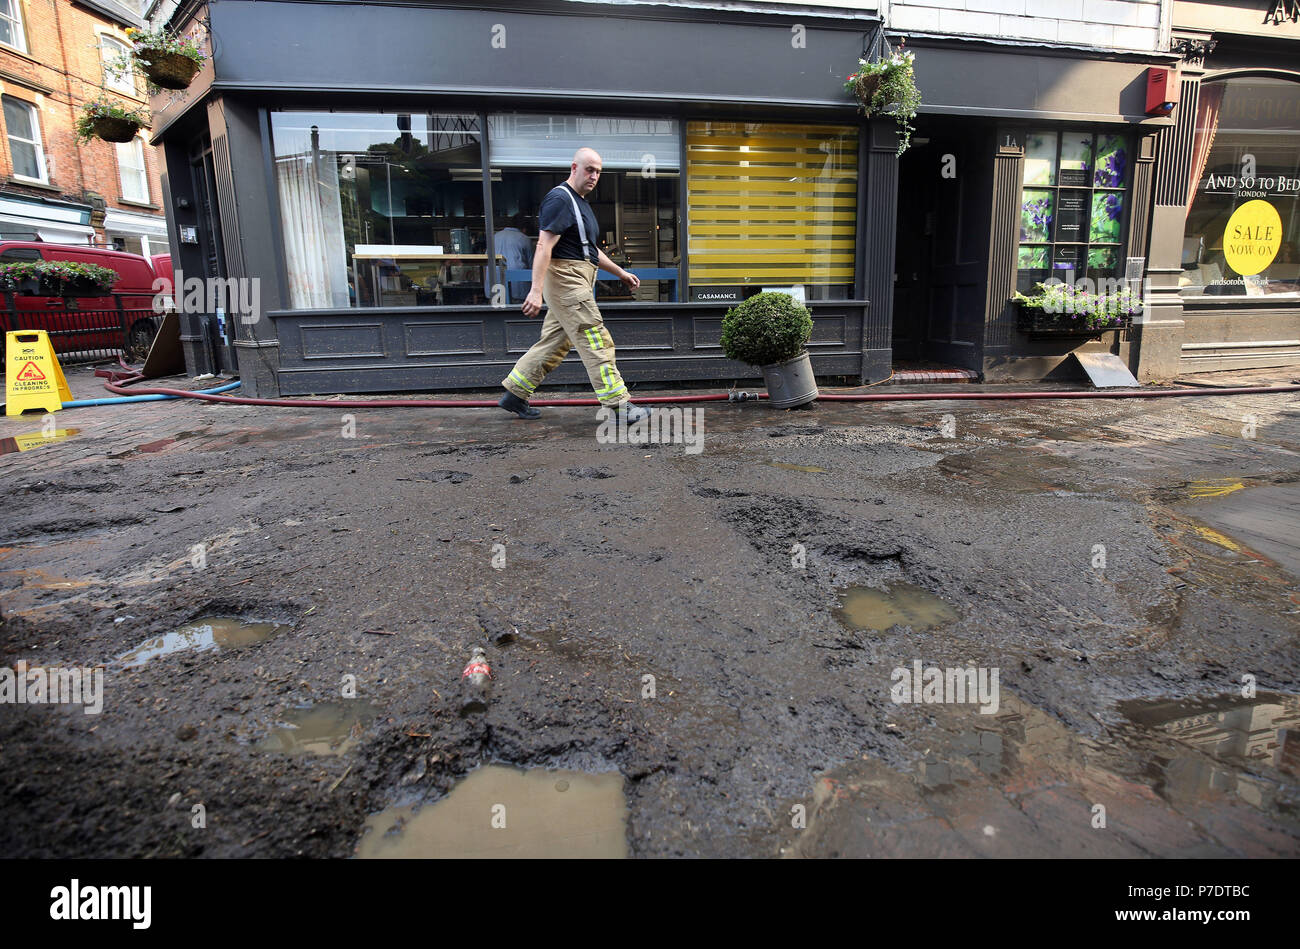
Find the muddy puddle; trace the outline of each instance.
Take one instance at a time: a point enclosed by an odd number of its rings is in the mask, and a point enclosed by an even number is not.
[[[828,469],[815,466],[780,462],[768,459],[763,461],[763,464],[780,469],[808,473],[829,473]]]
[[[219,651],[239,648],[267,640],[284,627],[283,624],[247,622],[241,619],[224,617],[205,617],[171,632],[147,640],[131,650],[117,656],[113,663],[115,667],[124,669],[137,668],[154,659],[183,652]]]
[[[959,619],[958,613],[946,602],[919,586],[904,582],[895,582],[882,589],[864,586],[850,586],[839,592],[840,604],[834,611],[837,620],[847,628],[883,632],[896,625],[905,625],[917,630],[933,628]]]
[[[1096,490],[1097,484],[1081,477],[1081,472],[1067,459],[1043,452],[1017,449],[984,449],[964,454],[949,454],[940,460],[936,468],[950,478],[967,484],[1017,493],[1050,493],[1063,491],[1085,494]]]
[[[1300,697],[1264,692],[1251,699],[1225,695],[1178,701],[1158,698],[1125,702],[1116,707],[1125,718],[1114,740],[1102,742],[1070,730],[1057,718],[1002,690],[999,713],[985,717],[963,706],[928,704],[923,713],[934,722],[911,737],[921,756],[911,767],[899,771],[868,755],[823,774],[811,791],[807,837],[797,837],[782,851],[789,856],[835,852],[848,856],[1300,856],[1300,786],[1295,779],[1300,758]]]
[[[622,776],[617,772],[594,774],[573,771],[523,770],[501,765],[484,765],[464,778],[445,798],[427,806],[395,806],[368,818],[355,852],[365,858],[621,858],[627,857],[626,827],[627,813]]]
[[[0,438],[0,455],[31,450],[42,446],[59,442],[76,435],[82,431],[78,428],[55,429],[50,435],[40,431],[10,437]]]
[[[379,709],[369,703],[357,700],[322,703],[291,709],[282,714],[269,735],[255,745],[256,750],[296,754],[309,754],[329,756],[339,756],[350,750],[359,743],[366,724],[378,717]]]
[[[1212,513],[1203,506],[1192,508],[1151,505],[1154,533],[1164,544],[1174,563],[1166,570],[1174,580],[1174,595],[1180,598],[1191,592],[1207,593],[1231,605],[1235,613],[1248,608],[1284,628],[1300,629],[1300,591],[1295,572],[1300,567],[1285,535],[1287,522],[1282,518],[1265,530],[1248,531],[1250,544],[1241,537],[1210,525]],[[1181,607],[1175,604],[1164,607],[1164,613],[1176,613]],[[1267,514],[1257,516],[1256,523],[1267,523]],[[1210,499],[1200,505],[1214,505],[1222,502]]]

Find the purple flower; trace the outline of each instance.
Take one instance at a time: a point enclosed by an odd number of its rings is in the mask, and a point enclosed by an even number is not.
[[[1051,208],[1051,195],[1024,202],[1022,206],[1021,240],[1032,240],[1031,227],[1035,232],[1049,234],[1053,216]]]
[[[1116,147],[1116,149],[1105,156],[1098,164],[1095,174],[1095,187],[1122,187],[1126,170],[1126,156],[1123,147]]]

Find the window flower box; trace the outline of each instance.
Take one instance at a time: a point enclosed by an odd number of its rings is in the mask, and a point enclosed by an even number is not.
[[[66,261],[26,261],[0,265],[0,291],[8,291],[23,295],[52,296],[103,296],[110,293],[119,276],[115,270],[91,264]]]
[[[1011,300],[1018,306],[1017,329],[1025,334],[1064,336],[1095,336],[1109,330],[1128,328],[1133,316],[1143,311],[1146,303],[1127,287],[1108,293],[1096,293],[1062,283],[1038,283],[1032,294],[1017,293]]]

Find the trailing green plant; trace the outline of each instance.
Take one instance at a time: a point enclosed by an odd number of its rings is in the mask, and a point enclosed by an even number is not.
[[[1062,282],[1053,281],[1045,283],[1037,283],[1029,295],[1018,291],[1011,299],[1026,310],[1036,310],[1053,317],[1058,324],[1077,326],[1082,329],[1102,329],[1122,325],[1145,309],[1145,301],[1128,287],[1118,287],[1102,292],[1094,292],[1086,288]]]
[[[893,116],[901,132],[897,155],[901,156],[910,145],[914,129],[913,122],[921,104],[921,94],[916,84],[914,70],[914,53],[904,50],[904,41],[900,41],[898,48],[877,61],[871,62],[864,58],[859,58],[857,71],[847,77],[845,88],[854,94],[864,115],[869,117],[877,113]]]
[[[116,119],[133,124],[138,127],[147,127],[150,122],[150,112],[146,106],[140,105],[129,108],[121,102],[103,95],[83,103],[74,127],[78,144],[83,144],[97,136],[96,121],[102,119]]]
[[[793,359],[803,351],[812,331],[812,318],[807,308],[787,293],[768,291],[750,297],[729,309],[723,318],[721,345],[727,357],[754,366],[774,365]]]
[[[149,63],[152,54],[172,53],[182,55],[201,65],[207,59],[206,55],[199,47],[198,41],[193,36],[180,36],[166,29],[146,30],[130,28],[125,31],[133,45],[132,54],[138,61]]]
[[[0,290],[17,290],[23,282],[33,279],[40,280],[42,287],[52,289],[51,295],[60,295],[80,285],[93,292],[109,293],[120,275],[114,270],[93,264],[73,261],[51,261],[41,260],[16,262],[0,265]]]

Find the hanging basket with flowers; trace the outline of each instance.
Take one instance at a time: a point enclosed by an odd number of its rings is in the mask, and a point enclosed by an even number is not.
[[[165,89],[178,90],[188,87],[206,59],[195,38],[189,36],[179,37],[175,34],[162,29],[150,31],[131,28],[126,31],[133,44],[132,54],[136,67],[154,86]]]
[[[122,143],[131,141],[141,127],[147,126],[150,120],[148,110],[142,106],[129,108],[121,102],[101,96],[84,104],[75,125],[78,143],[84,143],[95,137],[110,142]]]
[[[921,103],[921,95],[915,81],[913,52],[904,50],[904,41],[900,41],[898,48],[893,50],[883,41],[883,54],[876,59],[859,58],[857,71],[847,77],[844,87],[856,97],[864,115],[868,117],[878,113],[892,116],[898,125],[901,133],[897,154],[901,156],[910,145],[914,128],[912,124]]]

